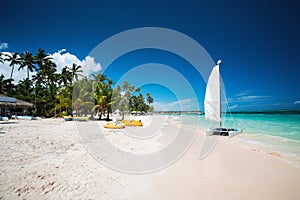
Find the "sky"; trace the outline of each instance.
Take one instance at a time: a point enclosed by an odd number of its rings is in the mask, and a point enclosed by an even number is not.
[[[188,36],[200,44],[208,53],[214,62],[222,58],[221,71],[229,108],[234,111],[281,109],[300,109],[300,87],[299,80],[300,68],[297,62],[300,50],[300,23],[299,2],[290,0],[280,0],[276,1],[266,0],[247,0],[243,1],[233,0],[223,1],[219,0],[179,1],[154,0],[150,1],[124,1],[120,0],[100,1],[87,0],[83,1],[70,0],[60,1],[37,1],[33,0],[23,1],[1,1],[0,24],[0,52],[36,52],[38,48],[42,48],[54,58],[60,68],[73,62],[80,64],[84,69],[97,71],[102,69],[101,62],[88,55],[99,44],[114,35],[127,30],[144,27],[161,27],[177,31]],[[149,84],[141,87],[143,92],[150,92],[155,100],[155,106],[158,110],[161,106],[168,110],[178,109],[178,102],[184,110],[203,109],[203,102],[205,91],[205,83],[189,62],[172,53],[155,49],[143,49],[126,54],[115,60],[104,73],[118,83],[121,76],[135,67],[148,63],[159,63],[170,67],[185,77],[196,95],[190,95],[188,86],[176,81],[170,87],[157,84]],[[1,72],[8,77],[9,69],[6,65],[2,65]],[[16,71],[15,79],[25,77],[25,72]],[[172,79],[172,75],[166,75],[166,79]],[[176,88],[182,89],[176,93]],[[158,67],[156,72],[161,71]]]

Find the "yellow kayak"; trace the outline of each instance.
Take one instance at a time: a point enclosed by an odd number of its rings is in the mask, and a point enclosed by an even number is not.
[[[105,124],[104,127],[104,128],[113,129],[121,129],[125,128],[125,125],[123,123],[119,123],[109,122]]]
[[[73,117],[69,115],[70,116],[63,116],[64,120],[67,121],[72,121],[73,119]]]
[[[63,117],[65,121],[88,121],[89,117],[73,117],[69,115],[70,116],[65,116]]]
[[[89,117],[73,117],[73,120],[76,121],[88,121]]]
[[[138,121],[137,121],[133,119],[134,120],[122,120],[122,123],[126,126],[143,126],[143,124],[140,120]]]

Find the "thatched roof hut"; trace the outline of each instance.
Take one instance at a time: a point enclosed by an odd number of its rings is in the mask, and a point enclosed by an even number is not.
[[[6,108],[4,107],[13,108],[33,108],[34,106],[34,105],[25,101],[20,100],[12,97],[8,97],[4,95],[0,94],[0,108]]]

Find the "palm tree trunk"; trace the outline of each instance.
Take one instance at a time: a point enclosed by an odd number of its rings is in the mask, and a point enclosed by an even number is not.
[[[27,68],[27,75],[29,81],[29,68]]]
[[[109,109],[107,109],[107,121],[109,121]]]
[[[12,79],[14,69],[14,65],[12,65],[12,69],[10,79]]]

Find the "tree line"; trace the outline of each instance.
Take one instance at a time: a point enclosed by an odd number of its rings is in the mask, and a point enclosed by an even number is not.
[[[27,51],[20,54],[16,52],[10,54],[0,53],[0,63],[4,64],[7,63],[11,68],[10,77],[5,77],[2,73],[0,77],[0,94],[20,99],[32,103],[35,107],[28,113],[35,116],[54,117],[67,115],[75,113],[78,116],[91,114],[91,116],[96,116],[100,119],[105,115],[108,120],[111,112],[119,112],[123,115],[129,112],[136,111],[143,113],[154,110],[151,105],[154,101],[149,92],[144,97],[139,88],[132,86],[126,81],[121,85],[115,85],[114,81],[100,72],[93,74],[89,77],[82,75],[82,66],[78,65],[74,63],[70,66],[66,66],[60,71],[50,55],[46,53],[43,49],[39,48],[37,52],[33,54]],[[27,76],[15,84],[13,79],[15,70],[22,70],[27,69]],[[32,71],[36,73],[30,78]]]

